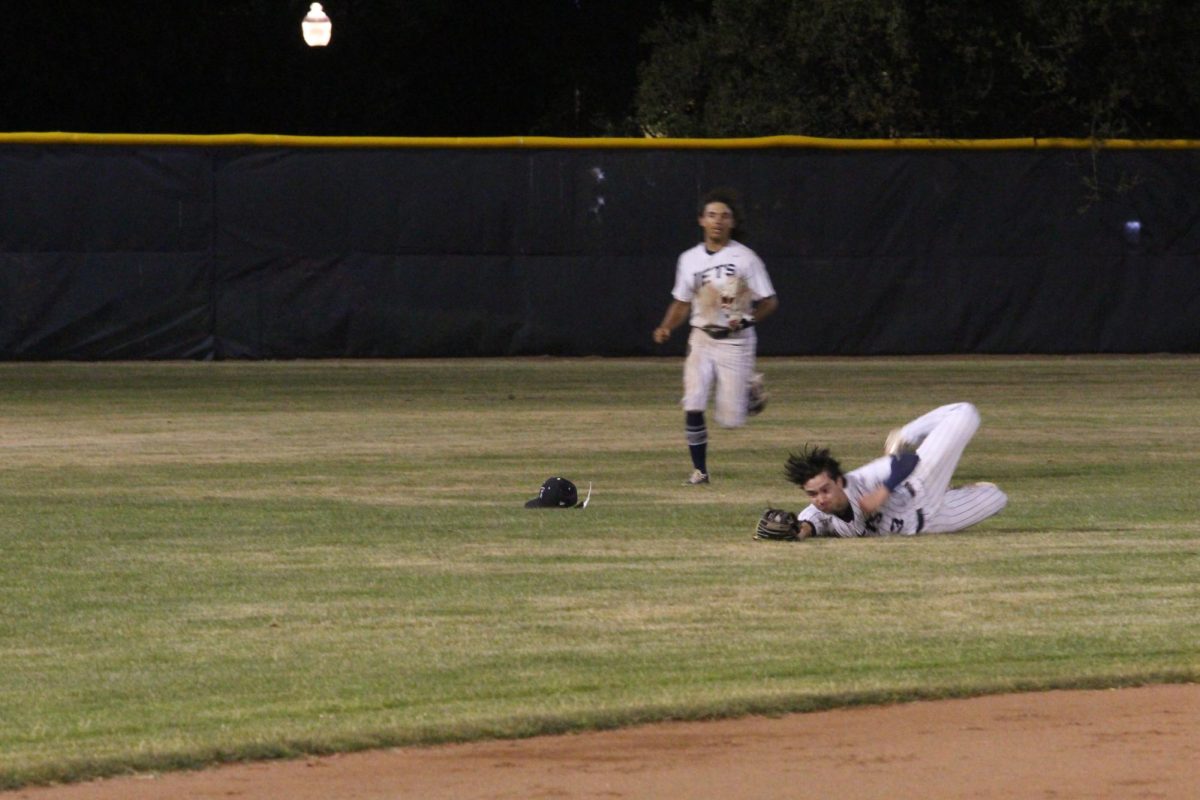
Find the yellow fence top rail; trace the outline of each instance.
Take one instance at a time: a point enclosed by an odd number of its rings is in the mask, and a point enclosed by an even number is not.
[[[1107,149],[1112,150],[1157,149],[1200,149],[1200,140],[1175,139],[1165,140],[1089,139],[1063,138],[931,139],[911,138],[881,139],[842,139],[785,135],[748,138],[687,139],[683,138],[579,138],[528,136],[476,137],[305,136],[256,134],[146,134],[47,132],[0,133],[0,144],[128,146],[365,148],[520,149],[675,149],[679,150],[736,149],[903,150]]]

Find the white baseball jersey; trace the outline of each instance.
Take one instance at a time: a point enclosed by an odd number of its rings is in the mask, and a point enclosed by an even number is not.
[[[845,475],[845,492],[849,501],[852,519],[847,521],[835,515],[822,513],[811,504],[798,514],[799,520],[811,522],[818,536],[835,536],[847,538],[884,535],[904,532],[917,533],[917,528],[923,526],[909,507],[913,492],[902,484],[898,486],[878,513],[870,517],[866,517],[859,506],[861,498],[885,482],[891,472],[891,457],[881,457]]]
[[[705,284],[743,279],[751,300],[757,301],[775,294],[764,264],[753,250],[731,239],[719,252],[709,252],[703,242],[679,255],[672,295],[676,300],[691,303],[691,331],[684,369],[684,393],[682,404],[687,411],[703,411],[715,383],[716,387],[715,420],[724,427],[742,426],[747,419],[748,385],[754,371],[757,335],[753,327],[740,329],[718,339],[700,330],[706,323],[726,328],[729,324],[728,307],[719,305],[702,313],[712,314],[713,318],[703,319],[697,298]]]
[[[696,326],[705,324],[698,319],[699,310],[694,301],[704,284],[740,277],[746,280],[753,301],[774,295],[775,291],[762,260],[753,250],[732,239],[722,249],[714,253],[710,253],[703,242],[681,253],[677,262],[675,284],[671,295],[679,301],[693,303],[691,314],[691,325]],[[718,320],[717,324],[728,325],[728,318]]]
[[[822,512],[810,505],[798,514],[799,520],[811,522],[818,536],[854,537],[949,532],[961,530],[1001,511],[1007,503],[1007,496],[994,484],[982,483],[951,489],[949,483],[963,451],[977,429],[980,421],[978,412],[971,403],[957,403],[940,407],[905,425],[900,433],[906,441],[919,443],[916,452],[920,460],[913,472],[897,486],[877,513],[869,517],[863,514],[858,502],[863,496],[883,484],[891,476],[892,458],[882,457],[846,474],[845,490],[852,514],[850,521]]]

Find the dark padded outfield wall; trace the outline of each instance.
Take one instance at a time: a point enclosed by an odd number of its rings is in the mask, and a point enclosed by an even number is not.
[[[658,349],[649,336],[668,302],[677,253],[699,240],[695,200],[708,187],[735,186],[745,199],[743,239],[765,258],[783,308],[763,329],[761,355],[1200,352],[1200,143],[1037,143],[837,142],[792,138],[717,142],[630,140],[289,140],[278,137],[94,137],[44,134],[0,136],[0,359],[253,358],[679,354],[683,336]]]

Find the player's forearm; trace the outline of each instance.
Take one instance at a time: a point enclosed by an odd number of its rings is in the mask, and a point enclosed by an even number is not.
[[[688,318],[690,310],[690,304],[675,299],[668,307],[660,324],[653,332],[655,340],[661,343],[670,337],[671,332]]]
[[[864,516],[868,517],[874,514],[886,503],[890,496],[890,491],[887,486],[881,485],[863,495],[858,502],[859,507]]]
[[[860,508],[866,516],[870,516],[879,510],[889,499],[892,491],[901,483],[908,478],[915,469],[920,460],[916,454],[902,454],[890,457],[890,473],[881,485],[864,495],[859,502]]]
[[[797,515],[800,530],[799,535],[803,538],[808,538],[814,536],[822,536],[828,534],[828,523],[824,516],[815,506],[810,504],[800,511]]]
[[[756,324],[760,323],[772,314],[778,309],[779,304],[777,296],[773,295],[757,301],[753,310],[753,317]]]

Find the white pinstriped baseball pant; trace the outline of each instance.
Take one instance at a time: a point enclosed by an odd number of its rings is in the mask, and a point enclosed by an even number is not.
[[[906,424],[901,430],[902,437],[909,442],[920,442],[916,451],[921,460],[911,476],[920,489],[913,502],[921,511],[920,533],[939,533],[959,531],[999,513],[1007,504],[1006,494],[993,484],[981,483],[950,489],[949,484],[965,448],[979,427],[980,415],[972,403],[961,402],[942,406]]]
[[[753,373],[757,341],[755,329],[750,328],[723,339],[714,339],[699,328],[692,328],[688,341],[688,352],[684,367],[684,394],[681,402],[686,411],[703,411],[707,408],[709,396],[715,381],[715,418],[718,424],[726,428],[740,427],[746,423],[748,402],[748,383]]]

